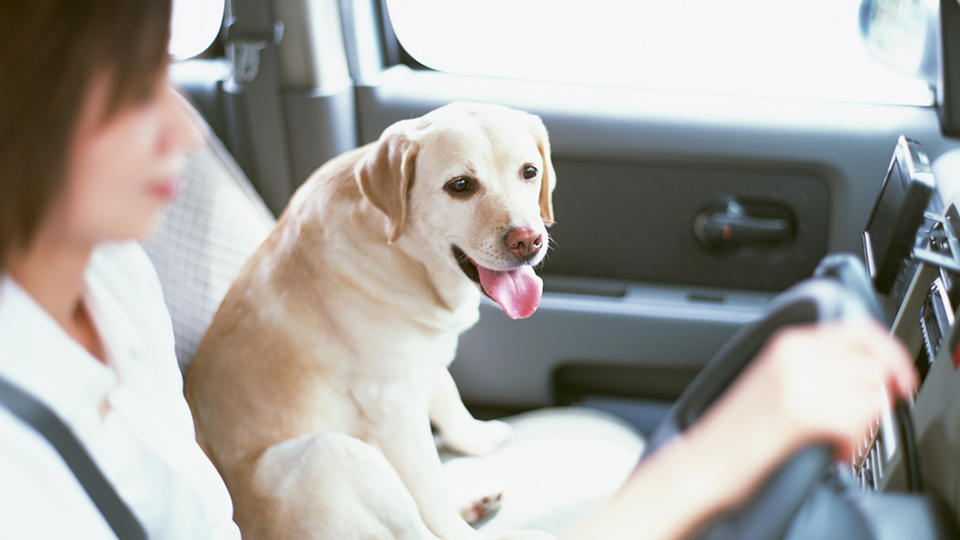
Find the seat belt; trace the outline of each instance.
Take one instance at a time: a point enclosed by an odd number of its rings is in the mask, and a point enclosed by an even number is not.
[[[0,377],[0,403],[14,415],[30,426],[41,435],[56,449],[107,522],[120,540],[144,540],[148,538],[144,528],[118,494],[71,431],[59,417],[44,404],[26,392]]]
[[[283,25],[274,22],[270,3],[262,0],[230,0],[227,5],[227,17],[225,25],[225,49],[233,67],[231,75],[222,87],[227,109],[225,113],[230,150],[276,216],[285,208],[294,185],[291,170],[283,105],[281,91],[277,45],[282,38]]]

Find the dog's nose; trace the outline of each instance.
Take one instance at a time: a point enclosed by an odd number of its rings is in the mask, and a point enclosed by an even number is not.
[[[538,253],[542,246],[543,240],[542,235],[531,228],[527,227],[515,227],[505,235],[504,240],[509,251],[521,259],[529,259]]]

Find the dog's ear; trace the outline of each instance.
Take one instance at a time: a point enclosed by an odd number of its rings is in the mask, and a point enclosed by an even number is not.
[[[556,174],[552,162],[550,145],[547,131],[541,119],[535,115],[530,115],[533,133],[542,159],[542,175],[539,201],[541,216],[546,226],[551,226],[555,223],[552,199],[553,191],[556,185]]]
[[[413,182],[415,165],[418,148],[417,144],[402,133],[386,133],[356,165],[355,176],[361,192],[372,205],[384,213],[387,219],[387,229],[388,241],[392,243],[400,237],[404,229],[408,191]]]

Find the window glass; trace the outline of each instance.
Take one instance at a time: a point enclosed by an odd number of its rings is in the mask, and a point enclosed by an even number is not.
[[[221,27],[225,4],[224,0],[174,0],[172,5],[171,36],[169,47],[169,51],[172,57],[178,60],[190,58],[204,52],[212,43],[216,37]]]
[[[416,2],[386,0],[397,38],[411,56],[430,68],[455,73],[552,81],[778,97],[930,105],[934,97],[927,83],[880,64],[870,55],[860,36],[858,24],[859,0],[733,0],[721,3],[715,0],[591,0],[587,2],[560,2],[553,0],[420,0]]]

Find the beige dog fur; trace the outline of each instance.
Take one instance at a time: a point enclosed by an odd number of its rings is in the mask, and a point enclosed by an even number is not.
[[[451,249],[456,245],[474,263],[494,271],[516,269],[532,283],[530,266],[541,262],[548,242],[545,225],[553,222],[551,195],[556,182],[546,130],[538,117],[500,106],[454,103],[419,118],[395,123],[375,142],[335,158],[316,171],[295,194],[273,232],[245,266],[225,298],[201,344],[187,376],[186,394],[194,414],[199,440],[227,482],[244,538],[302,538],[467,539],[481,536],[462,519],[446,491],[430,424],[431,420],[450,446],[472,455],[490,452],[509,436],[509,426],[499,421],[476,421],[464,407],[447,367],[453,359],[459,334],[477,322],[481,288],[463,271]],[[542,234],[543,246],[528,260],[518,261],[503,238],[519,226]],[[465,195],[450,187],[458,178],[467,180],[472,190]],[[496,538],[539,538],[541,533],[516,531]]]

